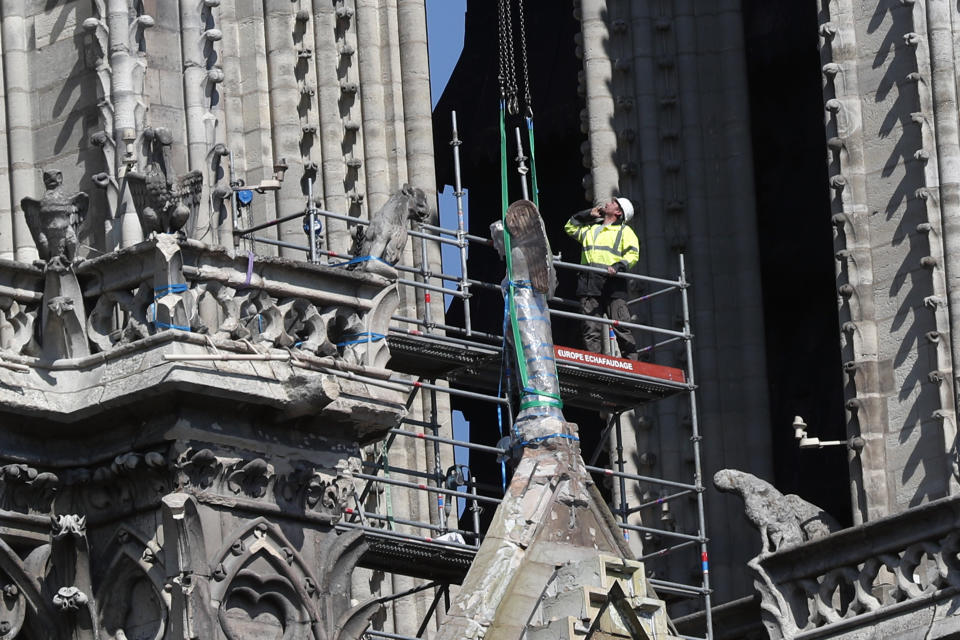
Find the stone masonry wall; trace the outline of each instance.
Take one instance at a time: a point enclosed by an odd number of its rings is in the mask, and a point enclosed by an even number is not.
[[[862,454],[850,457],[856,520],[872,520],[955,492],[955,422],[950,320],[947,310],[945,239],[943,222],[948,214],[940,186],[938,140],[941,133],[932,100],[931,51],[928,11],[939,2],[853,2],[833,0],[820,3],[820,35],[828,145],[828,160],[836,231],[837,279],[843,336],[849,435],[861,435],[867,442]]]

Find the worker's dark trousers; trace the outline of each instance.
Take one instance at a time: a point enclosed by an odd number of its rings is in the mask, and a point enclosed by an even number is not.
[[[585,319],[582,323],[582,333],[584,346],[587,350],[598,353],[603,353],[603,343],[611,326]],[[636,359],[637,346],[633,335],[629,329],[618,327],[613,328],[622,357],[630,357]],[[626,301],[621,298],[611,298],[606,300],[606,312],[608,319],[624,322],[629,322],[630,316]],[[600,300],[595,297],[581,297],[581,314],[597,317],[601,317],[602,305]]]

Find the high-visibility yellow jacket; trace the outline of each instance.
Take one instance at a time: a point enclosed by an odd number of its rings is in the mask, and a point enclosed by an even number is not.
[[[620,271],[631,268],[638,262],[640,253],[638,238],[630,226],[623,224],[586,223],[575,216],[568,220],[564,228],[566,233],[578,241],[582,245],[581,264],[596,266],[615,266]]]

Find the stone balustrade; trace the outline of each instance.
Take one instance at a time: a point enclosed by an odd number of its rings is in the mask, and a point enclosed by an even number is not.
[[[72,422],[105,406],[135,402],[146,393],[154,395],[168,388],[236,397],[281,408],[291,417],[326,408],[337,418],[369,433],[395,423],[404,403],[402,393],[389,385],[368,385],[362,379],[389,377],[386,332],[399,300],[395,283],[388,277],[368,272],[235,252],[168,234],[160,234],[138,245],[76,263],[65,271],[0,260],[0,404],[34,416]],[[343,394],[368,400],[370,410],[352,418],[355,401],[337,403]],[[289,366],[257,369],[256,360],[284,360]],[[224,376],[234,380],[225,386]]]
[[[921,629],[919,637],[938,638],[960,630],[960,619],[953,614],[960,605],[960,497],[951,497],[921,505],[904,512],[754,558],[749,564],[756,574],[755,584],[760,593],[763,619],[771,638],[861,638],[864,628],[872,626],[878,631],[870,637],[914,637],[906,634],[910,629]]]

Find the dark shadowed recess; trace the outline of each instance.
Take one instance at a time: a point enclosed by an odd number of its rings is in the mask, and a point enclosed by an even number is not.
[[[790,426],[794,415],[801,415],[809,425],[809,435],[831,440],[846,439],[842,390],[842,370],[830,207],[826,169],[824,116],[817,34],[816,3],[787,0],[743,0],[757,205],[775,477],[775,484],[783,493],[795,493],[829,511],[844,524],[852,522],[845,447],[799,451]]]
[[[827,178],[815,5],[793,0],[743,0],[749,84],[771,415],[776,486],[785,493],[795,493],[822,506],[843,522],[850,524],[848,477],[843,447],[800,452],[789,427],[795,413],[805,417],[811,433],[823,439],[845,439],[838,323]],[[584,105],[576,90],[580,62],[575,56],[574,36],[580,28],[572,13],[572,4],[546,0],[525,0],[541,206],[554,253],[562,252],[565,260],[576,261],[579,247],[563,235],[562,225],[571,213],[586,206],[582,186],[580,110]],[[496,4],[485,0],[468,0],[463,53],[433,114],[438,186],[454,184],[450,137],[450,111],[458,113],[463,185],[469,189],[470,233],[487,237],[489,224],[500,217],[498,102],[498,37]],[[471,421],[473,441],[493,445],[500,437],[496,412],[491,406],[456,399],[455,405]],[[500,334],[503,303],[500,294],[476,289],[470,308],[474,329]],[[499,283],[504,267],[491,248],[472,248],[467,269],[471,278]],[[567,418],[580,424],[585,456],[594,451],[602,424],[596,413],[568,409]],[[472,453],[470,466],[480,482],[500,485],[500,467],[490,455]],[[570,321],[555,320],[555,342],[579,347],[578,327]],[[507,124],[512,199],[520,197],[511,162],[515,152],[512,128],[523,124],[518,117]],[[573,299],[575,276],[561,270],[558,296]],[[462,326],[463,310],[455,301],[448,314],[447,323]]]

